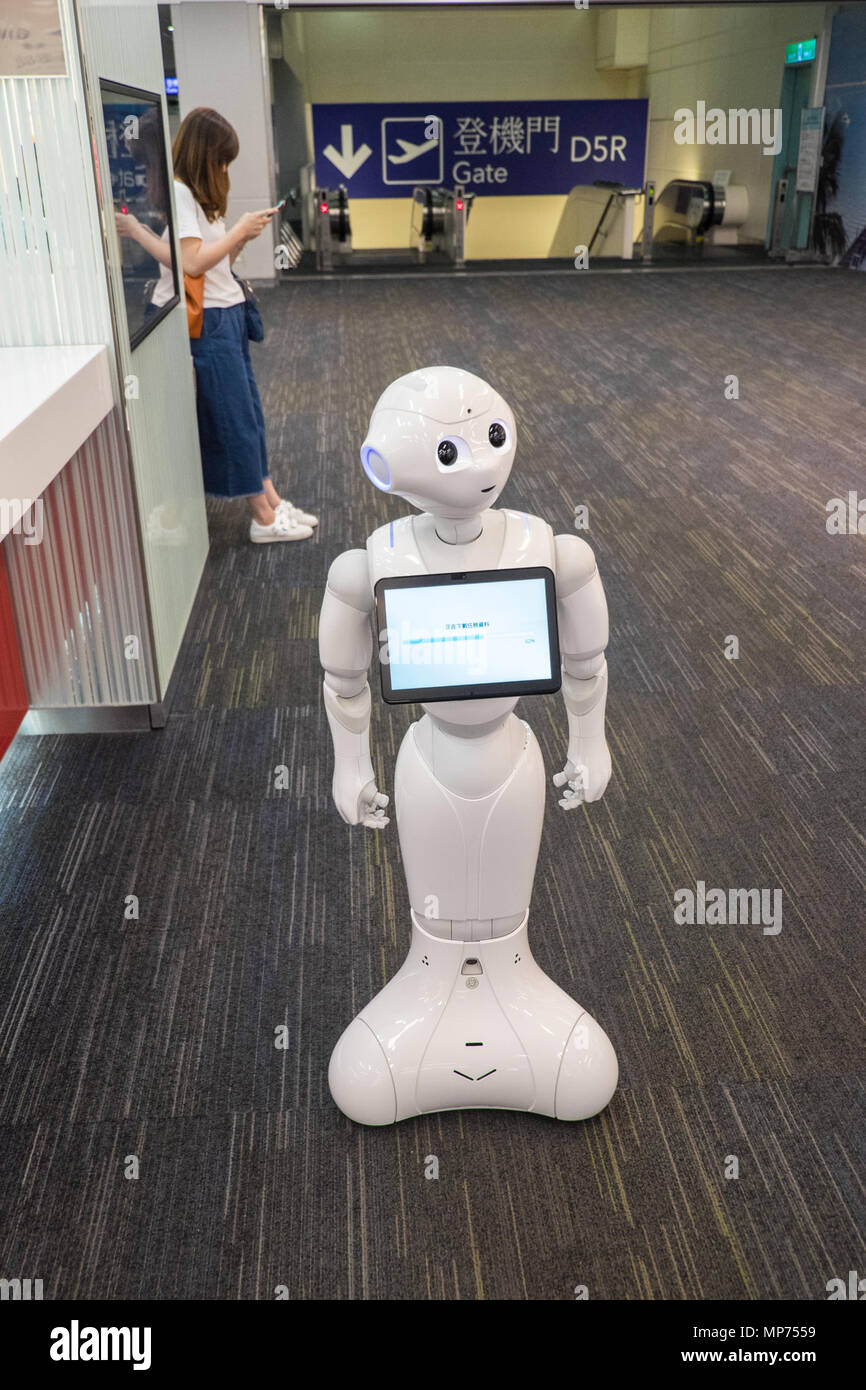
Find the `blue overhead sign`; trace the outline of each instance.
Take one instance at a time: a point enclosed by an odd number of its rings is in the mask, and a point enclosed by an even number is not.
[[[648,104],[645,99],[616,100],[365,104],[316,104],[312,109],[317,184],[323,188],[344,184],[352,198],[406,197],[417,184],[452,188],[460,184],[480,195],[567,194],[573,187],[607,179],[631,187],[643,186]]]

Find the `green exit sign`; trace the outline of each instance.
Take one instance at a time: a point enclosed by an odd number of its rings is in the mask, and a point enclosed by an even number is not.
[[[816,48],[816,38],[788,44],[786,48],[786,64],[799,64],[814,61]]]

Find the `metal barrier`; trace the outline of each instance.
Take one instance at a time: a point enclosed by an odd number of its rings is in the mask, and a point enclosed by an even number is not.
[[[333,268],[335,258],[343,260],[349,256],[352,249],[351,228],[348,197],[344,185],[334,189],[316,189],[313,219],[317,269],[327,271]]]
[[[623,222],[621,234],[621,255],[623,259],[631,259],[633,251],[634,199],[646,191],[641,188],[627,188],[620,184],[612,181],[596,180],[593,186],[611,191],[589,244],[588,253],[592,255],[596,242],[600,239],[604,248],[617,216],[622,212]]]
[[[431,255],[443,255],[454,262],[456,269],[465,266],[466,238],[466,226],[475,194],[459,186],[452,190],[418,186],[413,189],[413,213],[409,239],[422,265]],[[421,211],[420,223],[416,218],[419,207]]]

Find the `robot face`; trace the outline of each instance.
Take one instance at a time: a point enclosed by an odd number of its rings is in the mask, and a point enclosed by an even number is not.
[[[419,370],[398,379],[387,388],[375,406],[360,456],[367,476],[381,490],[397,494],[421,510],[452,519],[468,518],[495,504],[510,474],[516,446],[514,417],[505,401],[483,380],[460,369],[438,366]]]

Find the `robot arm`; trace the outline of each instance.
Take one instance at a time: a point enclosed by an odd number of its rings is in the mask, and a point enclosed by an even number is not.
[[[562,689],[568,716],[569,736],[567,759],[564,770],[553,777],[554,786],[566,788],[558,804],[565,809],[602,798],[611,774],[611,760],[605,737],[605,709],[607,689],[607,668],[604,653],[608,639],[608,615],[605,595],[593,552],[587,543],[576,535],[555,536],[558,621],[563,672]]]
[[[324,672],[324,701],[334,747],[335,764],[332,788],[334,801],[344,822],[380,829],[390,822],[384,811],[389,799],[378,792],[370,755],[369,736],[371,697],[367,676],[372,653],[371,613],[372,603],[366,551],[354,550],[342,554],[331,564],[319,622],[319,653]]]

